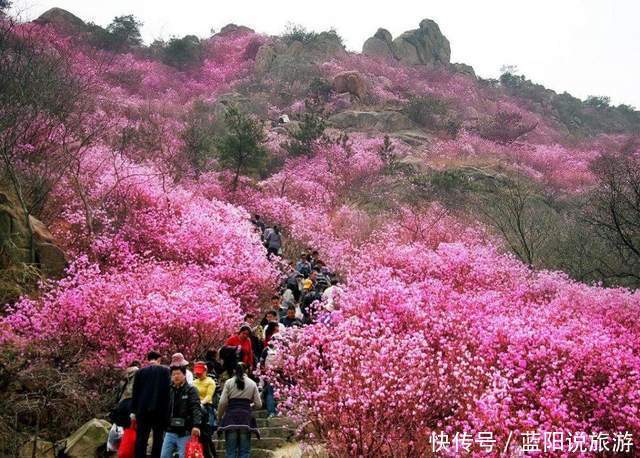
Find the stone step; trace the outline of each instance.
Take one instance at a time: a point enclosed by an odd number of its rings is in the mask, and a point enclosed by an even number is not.
[[[272,426],[270,427],[260,427],[259,429],[261,437],[269,438],[270,437],[278,437],[283,438],[287,440],[294,436],[295,430],[287,426]]]
[[[251,458],[271,458],[275,457],[275,453],[271,450],[262,449],[254,448],[252,444],[250,455]],[[216,458],[225,458],[226,454],[224,448],[216,450]]]
[[[258,410],[256,410],[252,411],[253,416],[257,419],[260,418],[267,418],[268,414],[266,410],[262,409]]]
[[[273,417],[271,418],[256,418],[257,424],[259,429],[266,427],[277,427],[286,426],[290,428],[295,428],[296,426],[295,422],[291,419],[287,417]]]
[[[286,444],[287,440],[281,437],[261,437],[261,439],[256,439],[254,435],[251,440],[251,444],[252,448],[272,450],[279,448]],[[224,450],[225,446],[224,438],[220,440],[213,440],[216,450]]]

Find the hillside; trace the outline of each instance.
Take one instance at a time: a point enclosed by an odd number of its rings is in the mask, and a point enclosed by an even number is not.
[[[87,418],[104,414],[118,371],[153,349],[169,354],[179,349],[193,361],[234,333],[246,312],[262,312],[300,251],[312,247],[340,278],[343,290],[329,319],[289,334],[282,350],[280,395],[289,414],[313,426],[300,438],[324,443],[332,456],[425,456],[435,432],[475,434],[491,430],[502,447],[512,431],[557,431],[569,436],[640,431],[640,274],[640,213],[637,203],[640,186],[640,113],[629,106],[610,107],[605,97],[581,101],[506,72],[498,81],[478,78],[470,66],[450,62],[451,44],[431,19],[395,38],[382,28],[364,43],[362,53],[346,52],[336,32],[311,32],[294,27],[282,36],[266,36],[232,23],[206,40],[191,36],[143,45],[133,17],[119,17],[107,29],[87,22],[56,8],[30,24],[1,17],[0,138],[5,175],[2,185],[12,197],[11,213],[21,230],[2,230],[3,247],[24,243],[29,217],[39,220],[69,262],[64,278],[28,288],[9,285],[0,326],[0,407],[0,450],[11,449],[16,417],[20,439],[40,428],[47,439],[58,440]],[[249,218],[252,213],[283,228],[285,247],[282,263],[269,258]],[[3,268],[47,271],[40,257],[16,257],[3,248]]]

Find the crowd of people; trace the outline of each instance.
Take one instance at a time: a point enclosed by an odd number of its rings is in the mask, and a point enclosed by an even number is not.
[[[206,352],[203,359],[191,365],[180,352],[173,354],[168,365],[162,365],[162,355],[154,351],[147,354],[147,364],[141,368],[140,362],[134,362],[125,371],[119,391],[116,405],[111,414],[111,421],[120,428],[136,428],[135,458],[147,458],[149,437],[152,442],[150,453],[152,458],[172,458],[176,453],[183,458],[187,444],[192,438],[198,438],[202,446],[205,458],[216,456],[213,439],[214,432],[225,436],[226,458],[249,457],[251,446],[251,434],[260,435],[252,410],[266,406],[268,418],[278,415],[277,403],[268,369],[273,366],[277,356],[276,342],[287,328],[300,327],[314,322],[333,310],[338,281],[321,260],[316,250],[302,252],[287,274],[278,294],[273,295],[261,320],[251,313],[246,315],[236,334],[229,337],[220,349]],[[278,226],[267,227],[256,214],[252,220],[267,250],[267,256],[282,255],[283,239]]]

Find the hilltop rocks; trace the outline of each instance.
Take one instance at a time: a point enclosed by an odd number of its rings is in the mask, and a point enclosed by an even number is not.
[[[475,79],[477,77],[474,70],[472,66],[462,63],[451,63],[450,66],[451,70],[455,72],[455,73],[459,73],[465,75],[470,76]]]
[[[386,58],[394,58],[408,65],[425,65],[438,64],[445,65],[450,63],[450,44],[448,40],[441,32],[437,23],[429,19],[425,19],[420,22],[418,29],[406,31],[395,39],[391,40],[391,35],[386,29],[380,28],[373,37],[366,40],[363,46],[363,54],[370,56]]]
[[[334,77],[332,85],[335,92],[340,93],[349,93],[357,98],[362,99],[367,95],[367,88],[366,81],[360,73],[356,71],[346,71],[338,74]]]
[[[61,8],[54,7],[48,10],[36,19],[33,22],[44,25],[52,25],[57,29],[69,33],[74,33],[82,31],[86,31],[88,27],[83,20],[71,13]]]
[[[368,56],[389,59],[396,58],[396,54],[394,49],[392,36],[390,32],[383,28],[379,28],[375,34],[364,42],[362,53]]]
[[[393,41],[394,46],[399,60],[407,64],[448,64],[450,60],[450,44],[448,40],[441,32],[438,25],[433,20],[425,19],[419,23],[419,29],[407,31],[402,34]]]
[[[221,28],[219,34],[224,35],[224,34],[241,33],[254,33],[254,30],[248,27],[231,23],[230,23]]]

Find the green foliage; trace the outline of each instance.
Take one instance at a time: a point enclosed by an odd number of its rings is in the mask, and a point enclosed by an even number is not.
[[[116,16],[106,29],[94,24],[89,24],[90,30],[90,41],[92,45],[105,49],[121,52],[126,51],[134,47],[138,47],[142,45],[142,40],[140,32],[140,28],[143,24],[132,15]]]
[[[327,140],[324,136],[324,131],[326,127],[326,121],[318,112],[312,109],[304,113],[299,127],[294,131],[289,133],[289,139],[280,145],[288,152],[289,156],[311,156],[314,152],[314,148],[320,140]],[[307,108],[312,107],[308,103]]]
[[[309,86],[309,91],[311,96],[319,100],[327,101],[329,98],[333,89],[332,83],[323,78],[315,77],[312,81]]]
[[[221,167],[229,169],[234,173],[233,184],[233,190],[236,190],[240,173],[258,172],[263,166],[268,152],[263,144],[266,140],[266,135],[261,123],[241,112],[235,107],[229,107],[225,112],[224,116],[226,128],[226,132],[217,142],[217,158]]]
[[[187,160],[197,175],[204,170],[214,155],[216,145],[214,140],[216,132],[216,127],[213,107],[209,104],[203,101],[196,101],[192,109],[187,116],[186,125],[181,137],[185,145],[185,153]]]
[[[446,101],[431,95],[411,97],[404,110],[408,117],[417,124],[429,130],[444,132],[448,135],[455,138],[462,125],[461,120],[456,117],[451,115]]]
[[[437,117],[446,115],[448,110],[447,105],[443,100],[431,95],[426,95],[424,96],[419,96],[411,97],[405,109],[408,116],[411,120],[424,127],[431,127],[435,125]]]
[[[610,108],[610,97],[606,96],[588,96],[585,102],[586,105],[599,109],[603,109]]]
[[[303,25],[288,23],[282,36],[286,43],[290,43],[297,41],[306,45],[308,44],[312,44],[320,40],[325,39],[335,41],[339,44],[343,45],[342,37],[338,34],[336,30],[332,28],[327,31],[319,32],[311,31],[307,30]]]
[[[378,154],[382,161],[384,162],[385,166],[383,170],[383,174],[388,175],[401,174],[404,176],[410,176],[413,172],[413,167],[409,164],[400,162],[395,150],[395,146],[391,141],[389,135],[384,135],[383,143],[378,150]]]
[[[201,42],[199,38],[193,35],[188,35],[181,38],[173,37],[162,47],[161,56],[161,60],[166,64],[177,68],[183,70],[199,65],[202,61],[203,57],[203,50]]]
[[[527,123],[523,120],[522,115],[516,112],[498,111],[494,116],[480,120],[477,127],[478,134],[484,138],[498,143],[507,144],[512,143],[523,135],[532,131],[538,126],[536,122]]]
[[[417,96],[411,97],[405,109],[407,115],[411,120],[424,127],[434,127],[437,122],[437,118],[447,114],[447,105],[443,100],[431,95],[427,95],[423,96]]]

